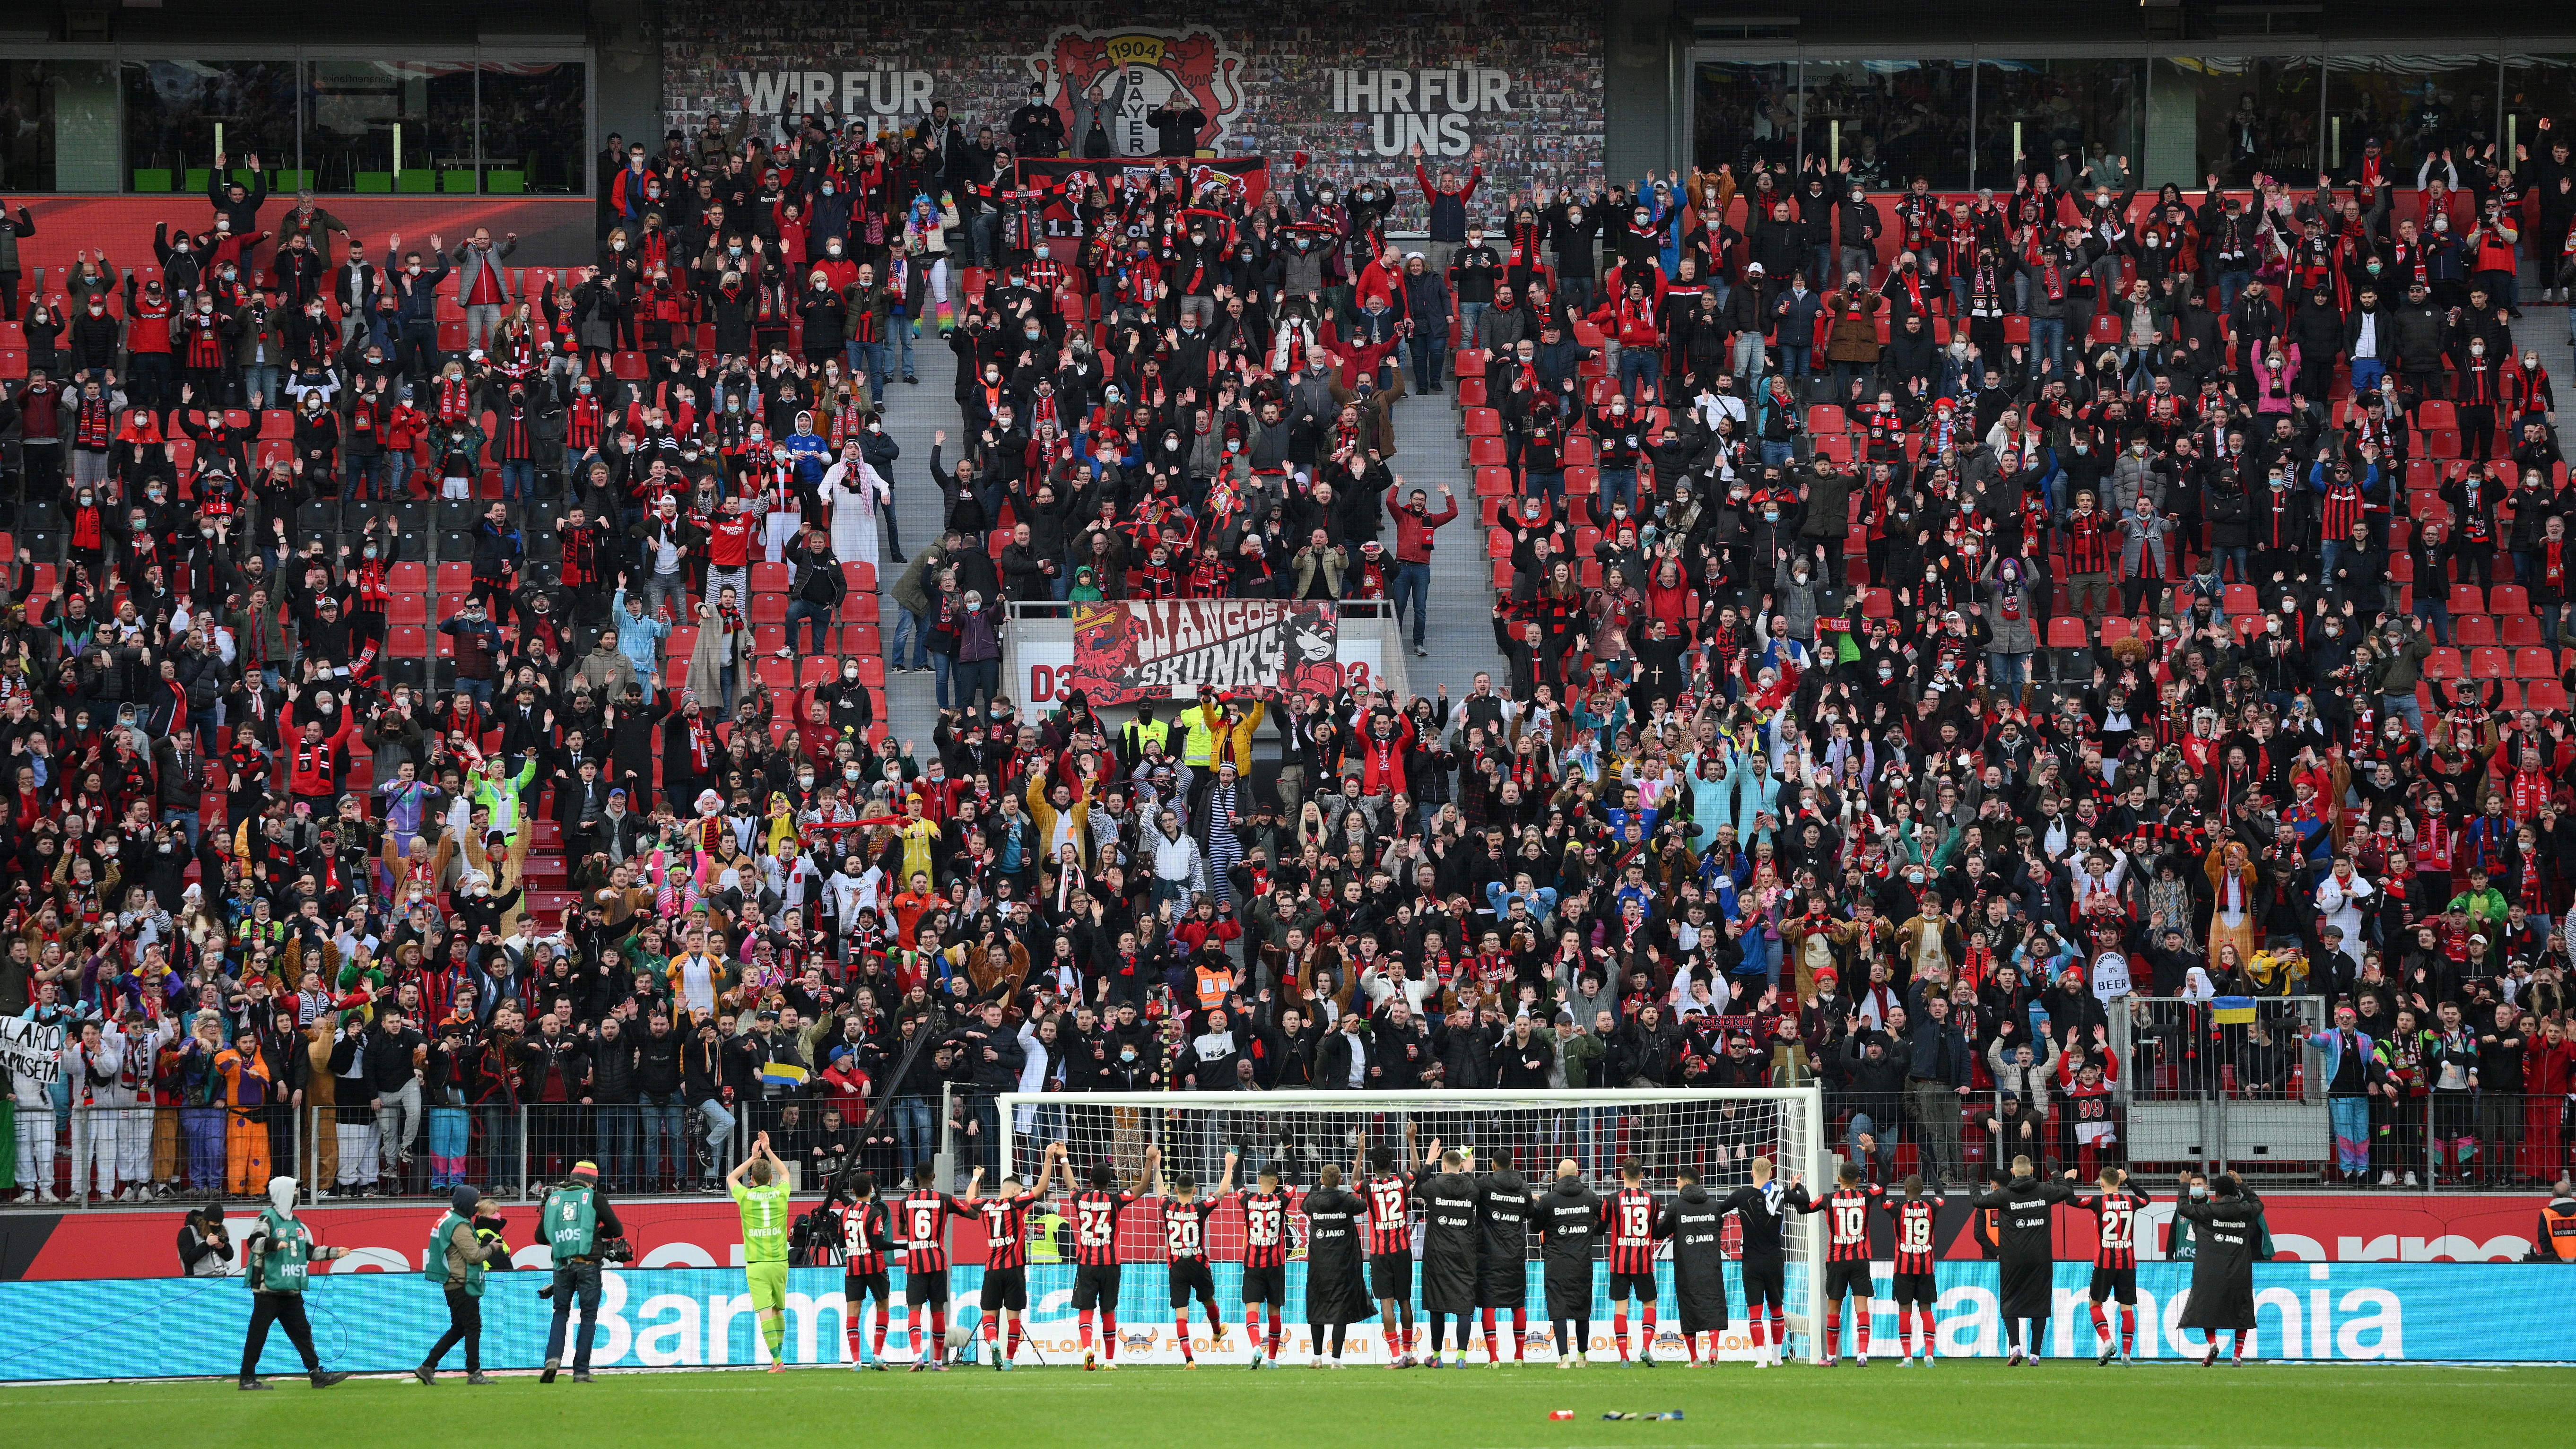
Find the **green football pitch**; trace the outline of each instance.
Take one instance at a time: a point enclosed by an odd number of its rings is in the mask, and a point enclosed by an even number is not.
[[[2083,1449],[2130,1445],[2222,1449],[2492,1449],[2566,1442],[2566,1406],[2576,1399],[2576,1369],[2298,1366],[2097,1368],[2087,1359],[2012,1370],[1988,1361],[1947,1361],[1927,1371],[1880,1360],[1869,1368],[1631,1367],[1309,1371],[1251,1372],[1238,1363],[1087,1374],[1077,1368],[955,1369],[943,1374],[859,1374],[843,1369],[606,1374],[589,1386],[512,1375],[475,1389],[452,1371],[429,1389],[403,1379],[355,1379],[324,1392],[282,1376],[274,1392],[245,1396],[227,1382],[101,1384],[0,1389],[0,1407],[20,1444],[84,1443],[102,1433],[210,1444],[612,1445],[773,1437],[806,1426],[835,1441],[904,1446],[1021,1442],[1084,1449],[1200,1441],[1236,1449],[1294,1449],[1420,1430],[1442,1449]],[[1603,1413],[1675,1411],[1683,1422],[1603,1422]]]

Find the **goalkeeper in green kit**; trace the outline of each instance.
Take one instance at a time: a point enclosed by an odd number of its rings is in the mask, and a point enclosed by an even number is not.
[[[788,1239],[793,1216],[785,1166],[772,1152],[767,1132],[757,1135],[750,1155],[727,1175],[727,1185],[741,1213],[746,1281],[769,1358],[768,1372],[783,1372],[784,1304],[788,1273]]]

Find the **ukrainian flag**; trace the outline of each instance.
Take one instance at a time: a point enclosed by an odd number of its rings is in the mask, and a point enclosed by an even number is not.
[[[2214,1022],[2218,1024],[2252,1024],[2256,1018],[2256,1006],[2253,998],[2242,996],[2220,996],[2212,998],[2210,1003]]]
[[[791,1062],[773,1061],[763,1065],[761,1075],[764,1085],[794,1088],[801,1087],[809,1080],[806,1068]],[[2250,1005],[2245,1019],[2251,1020]]]

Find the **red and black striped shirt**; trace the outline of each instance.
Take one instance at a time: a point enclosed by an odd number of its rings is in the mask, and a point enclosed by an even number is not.
[[[1841,1188],[1802,1207],[1805,1212],[1828,1211],[1828,1262],[1869,1262],[1872,1258],[1868,1221],[1869,1208],[1874,1200],[1883,1196],[1884,1189],[1873,1185],[1865,1188]]]
[[[1289,1251],[1289,1203],[1285,1192],[1263,1193],[1246,1190],[1237,1193],[1244,1217],[1245,1231],[1244,1266],[1252,1268],[1284,1267]]]
[[[2076,1197],[2073,1204],[2097,1217],[2097,1241],[2094,1262],[2098,1269],[2134,1269],[2137,1264],[2135,1237],[2137,1211],[2152,1203],[2149,1195],[2124,1186],[2108,1193],[2099,1193]]]
[[[976,1203],[982,1214],[987,1234],[986,1267],[990,1269],[1023,1269],[1027,1263],[1026,1225],[1029,1211],[1040,1200],[1034,1192],[1025,1192],[1015,1196],[983,1199]]]
[[[1603,1218],[1607,1244],[1608,1271],[1623,1274],[1651,1274],[1656,1243],[1655,1228],[1660,1211],[1653,1193],[1645,1188],[1622,1188],[1604,1204]]]
[[[1370,1255],[1409,1255],[1411,1251],[1409,1206],[1411,1193],[1406,1177],[1391,1175],[1370,1175],[1363,1184],[1363,1196],[1369,1212],[1368,1251]]]
[[[1116,1246],[1116,1227],[1119,1214],[1138,1200],[1139,1195],[1132,1191],[1092,1189],[1077,1194],[1074,1200],[1075,1258],[1079,1266],[1115,1266],[1119,1261]]]
[[[1165,1198],[1162,1203],[1167,1255],[1173,1261],[1204,1260],[1206,1254],[1205,1223],[1218,1205],[1214,1199],[1201,1199],[1183,1202],[1175,1198]]]
[[[923,1188],[908,1195],[901,1201],[899,1224],[905,1238],[907,1251],[906,1266],[909,1273],[942,1272],[949,1267],[948,1251],[940,1233],[945,1216],[973,1217],[977,1208],[949,1194]]]
[[[1944,1201],[1939,1195],[1928,1194],[1918,1198],[1881,1197],[1878,1204],[1888,1211],[1895,1221],[1894,1248],[1894,1272],[1898,1274],[1930,1274],[1935,1272],[1937,1215]]]
[[[844,1271],[851,1278],[885,1273],[887,1265],[887,1251],[892,1237],[885,1207],[879,1202],[852,1203],[842,1214]]]

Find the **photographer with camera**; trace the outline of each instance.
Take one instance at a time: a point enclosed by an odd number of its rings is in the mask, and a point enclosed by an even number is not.
[[[325,1370],[315,1349],[303,1299],[310,1282],[310,1264],[345,1257],[347,1248],[320,1246],[295,1213],[298,1185],[293,1177],[277,1176],[268,1183],[268,1202],[243,1249],[246,1287],[253,1293],[254,1306],[245,1341],[239,1377],[242,1390],[268,1390],[274,1387],[257,1377],[257,1367],[272,1323],[283,1328],[302,1361],[313,1387],[326,1389],[349,1378],[348,1371]]]
[[[591,1383],[590,1359],[596,1331],[601,1288],[600,1272],[602,1263],[632,1260],[622,1224],[600,1190],[598,1167],[589,1160],[575,1163],[564,1183],[549,1192],[541,1207],[540,1229],[553,1254],[553,1281],[538,1294],[554,1302],[541,1382],[551,1384],[559,1371],[569,1318],[577,1298],[581,1317],[573,1358],[573,1383]]]
[[[506,1241],[500,1236],[506,1220],[482,1210],[483,1194],[472,1186],[460,1185],[453,1189],[450,1210],[440,1218],[428,1244],[423,1277],[442,1285],[451,1318],[450,1326],[413,1374],[424,1385],[434,1384],[438,1363],[451,1348],[463,1344],[469,1385],[482,1385],[491,1382],[480,1367],[480,1300],[485,1293],[487,1267],[495,1263],[505,1272],[512,1266]]]
[[[188,1211],[178,1231],[177,1249],[184,1274],[188,1276],[227,1276],[234,1271],[235,1250],[226,1227],[221,1202],[213,1202]]]

